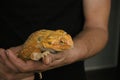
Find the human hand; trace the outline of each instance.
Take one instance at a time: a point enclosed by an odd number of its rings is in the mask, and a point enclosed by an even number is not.
[[[76,56],[72,53],[74,53],[72,49],[70,50],[63,51],[55,54],[52,54],[48,55],[44,58],[43,59],[43,63],[47,65],[47,70],[56,68],[61,67],[72,63],[76,60]]]
[[[13,66],[14,64],[15,68],[17,68],[18,71],[22,73],[38,72],[41,72],[52,69],[62,66],[69,64],[72,62],[73,62],[74,58],[73,60],[73,54],[71,54],[72,50],[69,50],[55,54],[50,54],[44,58],[43,59],[42,61],[31,61],[33,60],[24,61],[21,59],[17,57],[15,51],[16,53],[18,49],[16,48],[18,47],[13,47],[5,51],[7,52],[6,56],[7,54],[7,59],[8,59],[6,63],[11,62]],[[11,66],[6,65],[9,67]]]
[[[20,70],[18,71],[25,72],[33,72],[31,71],[35,72],[38,71],[39,72],[40,71],[41,72],[51,69],[62,66],[66,65],[71,63],[73,59],[71,57],[73,56],[69,54],[71,53],[67,53],[70,51],[67,51],[61,52],[57,54],[50,54],[46,56],[41,60],[43,61],[31,61],[33,60],[24,61],[14,55],[14,52],[12,50],[8,49],[7,51],[8,55],[7,53],[9,61],[11,61],[13,65],[14,65]]]
[[[5,50],[1,48],[0,49],[0,80],[33,80],[34,78],[34,73],[30,72],[31,73],[22,73],[13,65],[12,64],[10,61],[8,61]]]

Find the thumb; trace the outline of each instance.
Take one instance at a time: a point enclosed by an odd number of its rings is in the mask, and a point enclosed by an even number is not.
[[[53,59],[53,54],[50,54],[42,58],[42,62],[47,65],[51,63],[52,63]]]

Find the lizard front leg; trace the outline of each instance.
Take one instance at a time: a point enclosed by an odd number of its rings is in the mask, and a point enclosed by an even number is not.
[[[50,52],[49,51],[45,51],[42,53],[37,53],[31,54],[31,59],[37,61],[41,59],[50,54]],[[42,79],[42,74],[43,73],[39,72],[40,79]]]

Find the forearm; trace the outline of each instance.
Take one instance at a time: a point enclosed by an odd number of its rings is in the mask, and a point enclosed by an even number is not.
[[[87,28],[85,29],[74,38],[74,47],[70,52],[73,57],[74,57],[73,60],[76,61],[85,59],[95,55],[96,54],[101,50],[103,49],[107,42],[108,38],[108,31],[100,28]]]

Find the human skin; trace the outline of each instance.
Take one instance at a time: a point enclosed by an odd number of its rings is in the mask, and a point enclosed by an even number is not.
[[[85,60],[95,55],[104,48],[108,40],[108,23],[110,11],[110,0],[83,0],[83,4],[84,10],[85,19],[84,28],[82,32],[81,32],[73,39],[74,43],[74,48],[61,52],[58,54],[51,54],[47,56],[40,62],[34,61],[36,62],[29,60],[31,61],[26,61],[26,62],[22,60],[16,56],[16,51],[20,50],[22,46],[16,47],[11,47],[11,48],[6,50],[2,49],[0,49],[0,73],[0,78],[5,78],[3,77],[6,76],[7,76],[6,80],[17,80],[21,79],[21,76],[20,76],[17,74],[14,77],[15,73],[16,73],[23,74],[29,74],[26,76],[27,75],[23,75],[22,78],[26,78],[26,77],[33,76],[33,73],[36,71],[41,71],[41,72],[59,67],[73,63],[78,61]],[[7,71],[5,72],[4,68],[7,68]],[[17,79],[13,79],[16,77],[18,77]],[[32,74],[32,75],[30,74],[31,72]],[[7,78],[11,77],[10,78],[10,79]],[[2,67],[3,66],[5,67]]]
[[[26,73],[28,72],[23,73],[19,72],[19,70],[8,61],[7,60],[9,59],[5,59],[8,57],[6,57],[6,53],[4,49],[1,48],[0,51],[0,69],[1,67],[0,72],[0,80],[32,80],[34,79],[34,73],[32,72]],[[16,48],[13,49],[15,50]],[[16,51],[17,51],[18,50],[16,50]],[[3,61],[4,60],[6,61]],[[23,79],[23,78],[24,78],[25,79]]]

